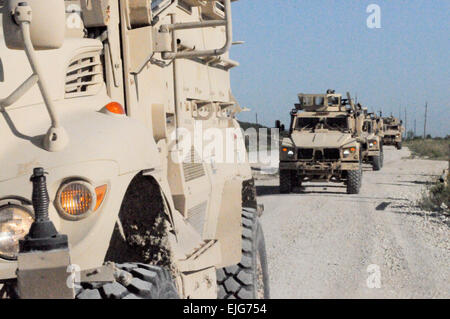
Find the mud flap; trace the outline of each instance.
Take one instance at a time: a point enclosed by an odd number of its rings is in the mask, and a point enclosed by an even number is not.
[[[216,265],[218,268],[238,263],[241,259],[241,249],[242,241],[241,237],[242,231],[242,219],[241,221],[242,207],[241,193],[242,187],[242,180],[238,179],[234,179],[226,182],[223,189],[222,198],[220,209],[220,214],[218,220],[216,236],[220,244],[221,249],[222,261],[220,265]]]
[[[59,249],[61,250],[43,251],[38,251],[18,254],[18,270],[17,274],[18,288],[18,292],[21,299],[73,299],[75,296],[71,273],[67,271],[70,263],[69,249]]]

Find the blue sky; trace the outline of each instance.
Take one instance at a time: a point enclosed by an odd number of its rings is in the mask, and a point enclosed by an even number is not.
[[[232,91],[242,105],[253,110],[239,115],[239,119],[254,122],[257,111],[260,123],[272,126],[277,118],[288,124],[290,111],[297,98],[297,93],[324,93],[329,87],[343,93],[349,91],[358,95],[359,101],[373,110],[383,110],[385,115],[392,113],[397,117],[401,106],[403,119],[405,106],[408,114],[408,126],[412,129],[415,118],[417,122],[417,134],[423,134],[424,112],[425,101],[429,102],[428,123],[428,134],[444,136],[450,133],[450,0],[382,0],[241,0],[233,3],[234,41],[243,40],[246,44],[233,46],[230,56],[241,63],[240,67],[232,70]],[[369,4],[378,4],[381,9],[381,29],[368,29],[366,22],[369,15],[366,11]]]

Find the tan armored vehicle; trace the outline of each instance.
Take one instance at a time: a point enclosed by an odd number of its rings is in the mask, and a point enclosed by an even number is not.
[[[28,298],[268,298],[269,294],[264,238],[259,221],[254,186],[243,143],[242,133],[234,116],[240,109],[230,90],[229,71],[239,64],[229,58],[228,52],[232,43],[231,1],[169,0],[100,0],[96,1],[30,0],[1,1],[0,56],[0,296]],[[212,128],[217,135],[229,134],[234,148],[226,149],[227,161],[220,158],[222,149],[214,148],[209,153],[196,143]]]
[[[289,193],[296,187],[300,187],[303,182],[342,182],[346,184],[348,194],[357,194],[360,190],[362,177],[361,158],[361,148],[357,136],[354,104],[350,98],[346,99],[329,89],[326,94],[298,94],[299,102],[291,113],[291,123],[288,137],[282,139],[280,153],[280,193]],[[278,120],[275,126],[280,127]]]
[[[371,113],[367,113],[367,109],[363,108],[364,119],[363,124],[361,137],[362,136],[364,140],[362,144],[363,163],[371,164],[374,171],[378,171],[382,168],[384,160],[384,154],[382,142],[382,139],[379,134],[379,128],[376,117]]]
[[[392,116],[388,117],[383,118],[384,124],[384,134],[383,141],[384,145],[391,145],[395,146],[398,150],[402,149],[402,137],[404,130],[402,121]]]

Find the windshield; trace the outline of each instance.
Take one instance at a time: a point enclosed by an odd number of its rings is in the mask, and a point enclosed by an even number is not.
[[[392,126],[387,126],[387,129],[390,130],[398,130],[399,129],[397,125],[390,125]]]
[[[328,106],[333,106],[338,105],[340,104],[340,100],[339,97],[328,97]]]
[[[366,121],[365,123],[364,121],[363,130],[363,131],[371,133],[373,132],[372,122],[370,121]]]
[[[301,96],[301,101],[300,101],[302,106],[323,106],[325,103],[325,97],[323,96],[303,96],[302,98]]]
[[[325,129],[332,130],[345,131],[349,129],[348,124],[347,117],[343,116],[344,117],[329,117],[331,118],[323,117],[298,117],[295,124],[295,130],[306,130]]]

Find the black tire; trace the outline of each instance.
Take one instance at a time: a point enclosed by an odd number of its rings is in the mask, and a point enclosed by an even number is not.
[[[382,147],[380,153],[381,167],[385,166],[384,165],[384,150]]]
[[[396,144],[396,146],[397,150],[401,150],[402,148],[402,142],[400,142]]]
[[[127,263],[123,264],[116,264],[117,269],[115,275],[117,281],[110,283],[81,283],[82,288],[77,290],[76,299],[179,299],[178,293],[173,282],[170,272],[160,267],[138,263]]]
[[[223,268],[217,270],[218,296],[219,299],[266,299],[270,298],[269,280],[264,237],[262,228],[257,217],[257,213],[255,209],[244,208],[242,216],[243,229],[242,240],[242,258],[239,264]]]
[[[378,171],[381,170],[381,153],[380,156],[373,156],[372,159],[372,167],[374,171]]]
[[[291,170],[280,170],[279,179],[279,183],[280,193],[283,194],[287,194],[292,192],[293,184],[293,175],[294,175]]]
[[[360,163],[360,167],[358,170],[348,171],[347,182],[347,194],[359,194],[362,183],[362,167]]]

